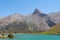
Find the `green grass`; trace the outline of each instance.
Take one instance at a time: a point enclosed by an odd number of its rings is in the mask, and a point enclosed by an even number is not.
[[[60,34],[60,23],[56,25],[46,32],[42,32],[39,34]]]

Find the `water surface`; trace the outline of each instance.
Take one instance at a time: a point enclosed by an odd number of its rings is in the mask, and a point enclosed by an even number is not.
[[[15,38],[11,39],[7,38],[2,39],[1,37],[0,40],[60,40],[60,35],[47,35],[35,34],[14,34]]]

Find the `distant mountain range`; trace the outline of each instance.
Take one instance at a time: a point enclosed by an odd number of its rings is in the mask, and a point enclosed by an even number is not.
[[[58,24],[59,22],[60,24],[60,12],[53,12],[48,14],[52,20],[54,22]]]
[[[60,12],[53,13],[49,14],[46,14],[41,12],[37,9],[35,9],[34,12],[28,15],[24,16],[19,14],[15,14],[2,18],[0,18],[0,31],[5,32],[18,32],[16,33],[21,32],[43,32],[47,31],[52,28],[52,27],[60,22]]]

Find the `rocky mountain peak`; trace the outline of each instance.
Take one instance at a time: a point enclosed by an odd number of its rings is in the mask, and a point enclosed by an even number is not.
[[[33,13],[33,15],[37,15],[43,17],[47,16],[47,14],[43,13],[38,9],[36,8]]]
[[[40,10],[36,8],[33,13],[34,14],[40,14]]]

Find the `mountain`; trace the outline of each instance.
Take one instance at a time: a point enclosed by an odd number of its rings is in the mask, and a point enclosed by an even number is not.
[[[48,31],[52,26],[56,25],[47,14],[41,12],[37,9],[35,9],[33,13],[29,15],[24,16],[19,14],[15,14],[5,17],[1,19],[0,20],[0,31],[7,32],[11,32],[9,31],[14,32],[39,32]]]
[[[53,13],[49,13],[48,15],[51,19],[51,20],[57,24],[60,23],[60,12],[51,12]]]
[[[29,26],[30,29],[28,30],[35,31],[39,31],[40,32],[49,30],[51,27],[55,25],[55,23],[49,18],[47,14],[41,12],[37,9],[35,9],[33,13],[24,17],[23,20],[27,20],[26,21],[29,25],[30,23],[30,28]],[[31,26],[31,25],[35,25],[33,26]]]

